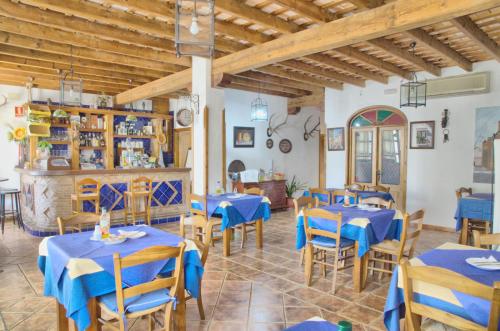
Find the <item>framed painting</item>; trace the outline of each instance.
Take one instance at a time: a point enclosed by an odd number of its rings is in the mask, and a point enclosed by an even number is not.
[[[327,129],[327,133],[328,151],[344,151],[345,149],[345,136],[344,127],[338,127],[336,128],[331,128]]]
[[[434,149],[435,141],[435,121],[420,121],[416,122],[410,122],[410,149]]]
[[[254,147],[255,139],[255,128],[253,127],[234,127],[233,132],[233,147],[236,148],[252,148]]]

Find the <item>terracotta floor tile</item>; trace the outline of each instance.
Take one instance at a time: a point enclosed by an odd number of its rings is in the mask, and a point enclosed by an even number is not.
[[[343,309],[339,314],[344,317],[352,321],[364,324],[369,324],[375,320],[375,319],[381,315],[380,312],[355,304],[351,304]]]
[[[222,291],[219,297],[219,299],[217,305],[246,305],[248,306],[250,299],[250,290],[244,291],[232,291],[226,290],[228,291]]]
[[[258,323],[270,322],[283,323],[285,322],[284,311],[282,306],[269,306],[260,305],[251,307],[250,311],[250,315],[249,317],[251,322]]]
[[[38,313],[31,316],[15,326],[12,330],[15,331],[24,331],[28,330],[33,331],[41,331],[56,330],[56,317],[55,313],[50,314],[46,313]]]
[[[285,307],[285,315],[287,323],[290,322],[298,322],[303,321],[316,316],[321,318],[321,312],[319,308],[311,307]]]
[[[364,306],[383,312],[385,304],[385,298],[371,294],[368,295],[358,300],[357,303]]]
[[[246,323],[240,322],[233,322],[223,321],[225,322],[219,321],[212,321],[210,324],[208,331],[227,331],[246,330]]]
[[[249,309],[248,305],[226,305],[228,306],[221,305],[217,305],[214,312],[213,316],[213,320],[218,321],[246,321],[248,318]]]
[[[250,322],[248,325],[248,331],[280,331],[286,328],[284,323],[256,323]]]

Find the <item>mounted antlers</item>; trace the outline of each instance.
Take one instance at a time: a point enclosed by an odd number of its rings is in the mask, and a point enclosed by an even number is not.
[[[274,128],[272,125],[272,120],[275,115],[276,114],[272,114],[269,119],[269,122],[267,132],[267,136],[269,137],[273,136],[271,135],[276,132],[283,126],[287,123],[288,115],[286,115],[285,120],[281,123],[277,125]]]
[[[312,130],[308,130],[307,127],[308,122],[310,121],[313,115],[310,115],[306,120],[306,121],[304,124],[304,140],[307,141],[308,139],[313,137],[316,132],[320,132],[318,128],[320,124],[320,119],[318,119],[318,123],[314,126]]]

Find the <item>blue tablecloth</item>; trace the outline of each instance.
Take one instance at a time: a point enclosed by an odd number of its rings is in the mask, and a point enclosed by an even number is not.
[[[378,211],[371,211],[361,210],[356,207],[345,208],[340,204],[334,204],[336,205],[321,208],[334,213],[342,212],[342,237],[353,240],[358,241],[359,245],[358,256],[362,256],[369,251],[369,247],[386,239],[399,239],[402,229],[402,217],[401,213],[391,209],[382,209]],[[299,215],[297,219],[297,227],[296,248],[300,249],[304,247],[306,243],[306,239],[303,216]],[[327,220],[310,218],[309,223],[311,227],[329,231],[336,232],[336,224]]]
[[[156,245],[177,246],[184,238],[151,227],[143,226],[121,227],[120,229],[125,231],[136,230],[146,231],[147,236],[137,239],[129,239],[123,243],[116,245],[105,245],[100,242],[91,241],[92,232],[83,232],[45,238],[40,245],[40,254],[38,258],[38,265],[45,277],[44,288],[44,295],[54,297],[66,308],[67,316],[75,321],[79,330],[84,330],[90,323],[89,313],[87,309],[87,302],[92,298],[116,291],[113,267],[113,253],[118,252],[122,256],[126,256],[147,247]],[[175,269],[175,259],[170,259],[162,262],[147,264],[125,269],[122,272],[125,286],[150,281],[159,274],[167,274]],[[204,271],[200,258],[200,254],[193,242],[188,245],[184,256],[185,278],[185,288],[196,298],[199,294],[199,285]],[[112,229],[113,233],[118,229]]]
[[[500,281],[500,271],[486,271],[471,266],[466,263],[465,259],[471,257],[488,257],[492,254],[498,261],[500,258],[500,252],[481,249],[474,249],[469,247],[456,244],[446,244],[427,252],[411,260],[410,263],[414,264],[418,261],[417,265],[422,265],[441,267],[461,274],[466,277],[489,286],[493,286],[494,281]],[[425,284],[419,287],[420,292],[415,295],[416,301],[457,315],[485,326],[487,325],[491,306],[490,302],[479,298],[463,294],[457,291],[433,291],[432,289],[426,290]],[[384,322],[388,330],[395,331],[399,330],[399,320],[404,317],[404,297],[402,287],[402,282],[399,278],[400,268],[396,268],[391,280],[384,312]],[[458,302],[458,305],[451,302]]]
[[[221,230],[223,231],[227,228],[233,227],[239,224],[257,220],[262,218],[265,221],[269,220],[271,215],[270,202],[267,197],[263,197],[251,195],[241,195],[237,198],[230,198],[235,194],[225,194],[216,197],[209,195],[207,201],[208,215],[222,218]],[[192,200],[192,208],[203,210],[202,204]],[[254,210],[255,205],[257,206],[253,214],[250,212]]]
[[[476,193],[458,200],[457,209],[455,214],[456,224],[456,231],[460,231],[462,227],[463,220],[464,218],[473,219],[479,220],[492,221],[493,209],[493,195],[488,193]]]
[[[389,201],[394,201],[393,197],[390,193],[386,192],[366,191],[353,190],[350,192],[356,193],[359,199],[355,202],[353,198],[350,199],[350,203],[353,204],[358,203],[360,197],[365,199],[372,197],[377,197]],[[331,202],[332,205],[338,203],[344,203],[344,197],[343,195],[335,197],[337,198],[333,202],[333,191],[338,190],[343,190],[341,189],[331,188],[327,189],[332,197]],[[324,202],[328,201],[328,197],[324,194],[319,194],[315,193],[312,197],[318,197],[319,200]],[[304,191],[304,196],[310,196],[310,191]]]
[[[338,330],[338,326],[328,321],[318,318],[312,318],[312,319],[304,321],[288,328],[283,331],[336,331]]]

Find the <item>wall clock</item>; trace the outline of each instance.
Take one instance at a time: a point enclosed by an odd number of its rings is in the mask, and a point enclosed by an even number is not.
[[[266,146],[269,150],[270,149],[272,148],[274,144],[273,140],[269,138],[269,139],[266,140]]]
[[[189,126],[192,124],[193,120],[193,114],[191,110],[187,108],[183,108],[179,110],[176,115],[176,120],[179,125],[184,127]]]
[[[290,140],[288,139],[282,139],[279,144],[279,148],[281,152],[286,154],[289,153],[292,149],[292,144]]]

